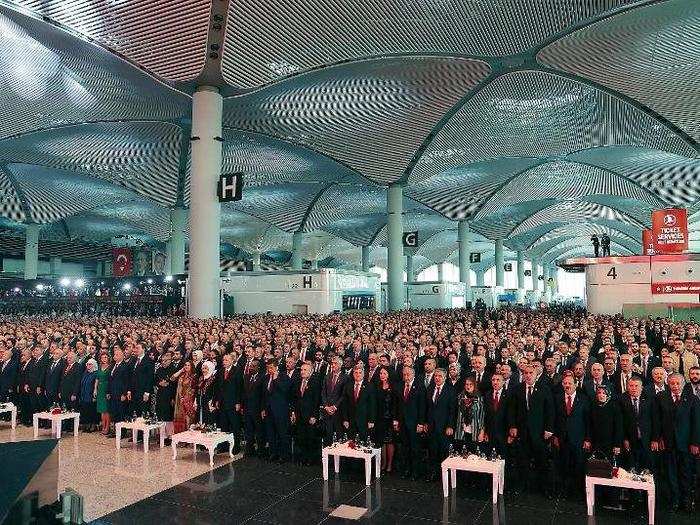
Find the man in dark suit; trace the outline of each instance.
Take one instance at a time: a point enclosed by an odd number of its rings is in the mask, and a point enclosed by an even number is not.
[[[404,367],[402,372],[403,378],[397,390],[400,395],[398,406],[398,418],[395,424],[395,429],[399,431],[401,436],[401,453],[403,468],[403,476],[417,479],[420,468],[420,456],[421,452],[419,434],[423,432],[426,414],[426,392],[422,382],[415,379],[415,370],[411,367]]]
[[[279,366],[275,360],[271,359],[266,363],[267,373],[263,379],[262,391],[261,416],[264,421],[271,461],[286,462],[290,456],[289,435],[290,410],[289,405],[289,391],[292,385],[286,373],[279,373]]]
[[[236,452],[240,451],[241,403],[242,391],[242,373],[234,367],[232,354],[224,354],[222,364],[223,368],[218,377],[219,384],[217,390],[218,394],[219,416],[219,422],[221,429],[225,432],[234,434],[235,438],[234,445]]]
[[[444,369],[436,369],[434,377],[434,383],[427,389],[426,421],[428,436],[430,461],[427,479],[432,482],[437,478],[441,463],[446,457],[456,424],[456,395],[451,386],[446,381],[446,373]]]
[[[634,377],[640,377],[633,370],[632,356],[629,354],[621,354],[619,360],[619,369],[614,377],[615,377],[615,381],[613,385],[613,396],[619,400],[627,391],[627,383]]]
[[[144,347],[140,344],[136,344],[134,365],[131,371],[130,386],[126,396],[130,402],[130,409],[140,415],[144,412],[150,410],[150,397],[153,391],[154,375],[154,364],[145,354]]]
[[[130,368],[124,360],[124,355],[120,346],[115,346],[113,352],[114,362],[110,370],[108,384],[109,408],[110,414],[114,423],[124,421],[126,414],[127,394],[130,382]]]
[[[689,512],[692,508],[692,464],[693,456],[697,456],[700,451],[700,404],[696,397],[683,392],[684,380],[683,376],[679,374],[672,374],[668,380],[668,390],[659,394],[657,398],[657,407],[658,412],[653,431],[654,439],[651,444],[651,451],[662,450],[664,454],[664,462],[670,488],[673,509],[677,510],[682,502]]]
[[[61,379],[63,374],[63,370],[65,366],[65,362],[62,358],[61,351],[57,346],[51,352],[52,358],[47,367],[44,382],[44,391],[47,404],[50,406],[54,403],[59,402],[58,393]]]
[[[547,455],[547,443],[553,434],[554,426],[554,411],[551,391],[547,388],[535,388],[535,371],[531,365],[526,365],[523,370],[524,381],[514,393],[512,415],[509,433],[510,438],[518,441],[518,458],[519,474],[518,478],[521,484],[540,487],[546,493],[550,493],[549,463]],[[535,472],[537,478],[535,482],[528,485],[528,480],[531,472]]]
[[[80,384],[83,372],[82,368],[76,361],[76,353],[70,349],[66,355],[66,362],[60,382],[58,395],[60,402],[66,406],[70,410],[79,410],[79,398]]]
[[[639,345],[639,355],[633,356],[633,363],[641,376],[645,384],[651,382],[652,369],[661,365],[661,360],[652,353],[649,346],[646,342],[642,341]]]
[[[242,404],[244,419],[244,423],[246,442],[246,448],[245,452],[246,456],[264,455],[264,431],[261,416],[262,388],[262,382],[263,374],[259,372],[260,362],[258,359],[252,359],[248,367],[249,374],[243,374],[243,371],[237,371],[236,375],[243,380]]]
[[[372,384],[364,381],[364,368],[356,365],[353,369],[353,375],[352,380],[347,381],[344,390],[342,406],[342,426],[351,436],[357,435],[360,440],[365,440],[374,426],[376,411],[375,389]]]
[[[562,391],[558,392],[554,399],[555,422],[554,427],[554,443],[559,452],[559,477],[562,489],[570,496],[578,487],[579,491],[584,485],[584,450],[590,450],[589,416],[590,404],[589,398],[580,390],[576,388],[572,374],[568,373],[562,378]]]
[[[471,364],[476,382],[477,388],[482,395],[483,395],[491,389],[491,374],[486,369],[486,357],[479,355],[472,357]]]
[[[594,363],[591,368],[591,377],[585,380],[583,386],[583,390],[590,402],[594,402],[596,398],[596,392],[598,387],[604,385],[611,385],[604,374],[604,369],[602,364],[598,363]]]
[[[18,360],[13,358],[12,350],[4,348],[2,352],[2,361],[0,361],[0,403],[2,402],[9,401],[16,402],[15,396],[19,364]]]
[[[330,370],[324,379],[322,386],[320,403],[321,405],[320,417],[323,423],[324,437],[324,441],[327,445],[331,443],[333,438],[333,434],[337,434],[341,432],[341,417],[344,388],[348,377],[342,373],[342,358],[335,356],[330,363]]]
[[[291,420],[295,428],[295,441],[296,459],[299,463],[308,465],[317,458],[316,430],[318,421],[320,396],[320,383],[317,376],[312,373],[312,365],[308,363],[301,364],[299,380],[292,386],[292,403]]]
[[[628,466],[638,469],[647,469],[654,470],[651,452],[651,446],[653,426],[653,419],[655,415],[655,399],[643,390],[642,377],[634,377],[627,383],[627,392],[621,396],[620,403],[623,419],[623,430],[624,434],[623,447],[629,457]]]
[[[490,455],[490,450],[495,449],[498,455],[506,459],[508,451],[506,445],[509,427],[509,415],[514,389],[507,390],[504,386],[503,376],[500,374],[495,374],[491,376],[492,389],[484,396],[484,424],[487,440],[487,444],[489,451],[486,455]]]

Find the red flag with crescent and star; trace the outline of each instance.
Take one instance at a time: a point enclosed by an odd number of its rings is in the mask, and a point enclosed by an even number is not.
[[[113,277],[123,277],[131,275],[133,270],[133,258],[131,250],[128,248],[112,248],[113,268]]]

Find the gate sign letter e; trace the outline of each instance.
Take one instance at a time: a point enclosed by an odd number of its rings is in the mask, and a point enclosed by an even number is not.
[[[241,173],[235,173],[231,174],[226,174],[222,175],[219,181],[217,189],[217,194],[219,198],[219,202],[229,202],[241,200],[242,196],[242,189],[243,177]]]

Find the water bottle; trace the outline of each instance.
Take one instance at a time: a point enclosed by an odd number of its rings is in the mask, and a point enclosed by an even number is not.
[[[335,446],[338,442],[337,438],[337,434],[338,433],[334,432],[332,438],[332,445]]]
[[[452,443],[450,443],[448,449],[448,456],[451,458],[455,456],[455,453],[454,448]]]

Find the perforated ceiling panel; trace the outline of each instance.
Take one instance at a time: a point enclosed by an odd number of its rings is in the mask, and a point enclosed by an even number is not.
[[[628,3],[633,0],[474,0],[440,0],[428,1],[384,0],[380,2],[367,0],[233,0],[230,5],[222,69],[226,80],[231,84],[251,88],[331,63],[387,54],[435,54],[500,56],[520,53],[572,25]]]
[[[7,0],[99,43],[103,46],[125,56],[131,61],[165,79],[183,81],[195,78],[204,65],[211,0]]]
[[[224,124],[229,127],[261,132],[304,145],[339,160],[376,182],[386,184],[399,179],[418,147],[445,112],[470,89],[488,74],[488,65],[481,61],[422,57],[369,60],[310,72],[243,97],[230,98],[225,101]]]
[[[76,39],[40,21],[29,18],[0,6],[0,33],[2,37],[2,51],[0,55],[0,112],[13,117],[0,119],[0,138],[33,130],[87,121],[129,119],[173,119],[187,113],[189,104],[186,96],[168,88],[104,50]]]
[[[7,167],[0,167],[0,217],[10,219],[14,221],[23,221],[25,218],[25,213],[22,207],[21,201],[15,189],[14,183],[10,178],[11,174],[6,173]]]
[[[0,141],[0,157],[9,162],[40,165],[79,172],[131,189],[162,204],[173,204],[176,198],[180,140],[180,127],[171,124],[152,122],[111,122],[88,124],[51,129]]]
[[[550,66],[592,79],[643,103],[673,123],[696,140],[700,140],[700,121],[693,105],[687,102],[700,98],[700,3],[696,0],[673,0],[635,9],[586,27],[553,43],[539,53],[538,60]]]

